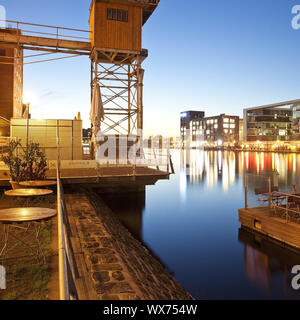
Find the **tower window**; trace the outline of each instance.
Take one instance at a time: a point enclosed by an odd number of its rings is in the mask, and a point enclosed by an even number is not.
[[[128,11],[126,10],[117,9],[111,8],[107,8],[107,19],[109,20],[113,20],[123,22],[128,22]]]

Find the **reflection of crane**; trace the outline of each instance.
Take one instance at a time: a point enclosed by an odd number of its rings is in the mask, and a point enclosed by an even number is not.
[[[133,133],[143,128],[143,104],[142,100],[143,72],[141,64],[148,54],[147,50],[142,49],[142,28],[156,8],[160,0],[92,0],[90,8],[90,31],[11,21],[6,21],[14,27],[7,29],[0,29],[0,47],[12,47],[20,51],[17,57],[11,56],[5,61],[0,60],[0,66],[6,64],[16,64],[16,58],[23,57],[23,49],[47,52],[31,56],[31,58],[54,53],[68,54],[72,57],[82,55],[89,55],[91,59],[91,83],[92,89],[97,82],[101,89],[105,116],[101,124],[101,130],[107,133],[111,131],[121,134]],[[47,59],[42,61],[52,61],[57,59]],[[18,96],[22,97],[21,91]]]

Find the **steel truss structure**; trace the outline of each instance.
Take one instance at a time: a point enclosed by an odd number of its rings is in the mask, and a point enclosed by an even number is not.
[[[106,49],[95,48],[91,55],[91,92],[93,92],[94,85],[98,83],[101,93],[104,112],[104,118],[100,124],[101,133],[106,134],[117,134],[121,135],[136,134],[143,129],[143,81],[144,71],[141,66],[142,61],[147,57],[147,49],[140,52],[119,51]]]

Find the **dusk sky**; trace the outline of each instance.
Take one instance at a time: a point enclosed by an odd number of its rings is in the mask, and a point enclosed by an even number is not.
[[[204,110],[208,116],[223,113],[242,116],[242,108],[300,98],[300,30],[296,31],[291,26],[292,15],[291,10],[294,5],[300,4],[300,0],[173,0],[161,0],[158,9],[143,28],[143,47],[149,49],[149,58],[142,64],[146,71],[144,83],[144,124],[146,135],[153,134],[175,135],[179,134],[179,113],[185,110]],[[89,127],[90,93],[90,62],[88,57],[77,57],[71,59],[24,66],[24,96],[32,102],[31,114],[33,118],[53,118],[72,119],[79,110],[84,120],[84,127]],[[88,29],[89,8],[90,0],[54,0],[50,1],[36,0],[0,0],[0,4],[6,7],[7,19],[42,24],[84,29]],[[49,55],[46,59],[56,57]]]

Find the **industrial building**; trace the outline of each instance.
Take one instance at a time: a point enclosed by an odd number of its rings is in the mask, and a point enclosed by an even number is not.
[[[22,99],[23,93],[23,50],[17,46],[5,44],[1,44],[0,49],[0,117],[9,120],[12,118],[20,118],[24,117],[27,110],[24,108]],[[18,31],[11,29],[2,29],[1,33],[14,34]]]

